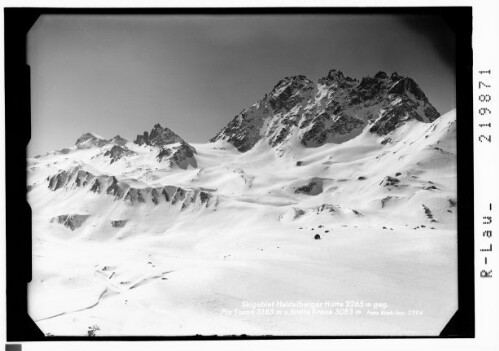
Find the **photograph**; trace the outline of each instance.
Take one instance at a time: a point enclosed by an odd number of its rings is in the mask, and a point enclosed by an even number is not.
[[[438,337],[461,306],[458,287],[458,183],[456,33],[448,16],[418,11],[295,11],[187,11],[148,13],[51,13],[39,16],[27,34],[26,56],[30,83],[31,134],[26,155],[26,199],[31,211],[31,279],[27,288],[27,312],[46,338],[55,337]]]

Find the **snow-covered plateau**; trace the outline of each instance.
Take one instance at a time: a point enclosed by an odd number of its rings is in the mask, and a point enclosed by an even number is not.
[[[333,70],[316,84],[302,76],[286,78],[259,102],[245,110],[207,144],[188,143],[169,129],[158,124],[132,142],[118,136],[108,139],[86,132],[72,147],[28,159],[28,201],[32,209],[33,255],[33,278],[29,286],[29,315],[46,335],[153,335],[157,336],[204,335],[438,335],[457,309],[457,227],[456,110],[439,115],[413,80],[379,73],[360,82]]]

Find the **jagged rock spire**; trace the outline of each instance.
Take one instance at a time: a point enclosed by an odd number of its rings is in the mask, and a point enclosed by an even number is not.
[[[180,142],[184,141],[181,137],[168,128],[164,127],[164,128],[158,123],[154,125],[154,126],[150,133],[146,131],[141,135],[138,135],[134,143],[140,145],[161,146]]]

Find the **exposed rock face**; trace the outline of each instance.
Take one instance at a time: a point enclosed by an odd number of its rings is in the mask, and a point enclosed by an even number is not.
[[[115,221],[111,221],[111,224],[113,228],[123,228],[126,224],[129,221],[127,220],[113,220]]]
[[[440,116],[419,87],[413,80],[394,73],[389,77],[385,72],[379,72],[372,77],[365,77],[360,81],[346,76],[340,71],[334,69],[315,83],[302,75],[284,78],[262,99],[239,114],[210,141],[214,142],[220,140],[230,142],[241,152],[249,151],[258,141],[264,139],[274,148],[286,143],[295,133],[303,145],[309,147],[317,147],[329,142],[340,143],[358,135],[366,126],[370,126],[370,131],[379,135],[386,135],[407,121],[415,119],[426,123],[431,122]]]
[[[110,144],[112,144],[120,146],[124,146],[127,142],[127,140],[118,135],[108,140],[96,135],[92,133],[86,133],[77,139],[75,144],[78,149],[87,149],[95,147],[101,147]],[[70,149],[64,149],[59,152],[65,154],[70,153]]]
[[[134,143],[141,145],[158,146],[162,146],[170,144],[177,143],[184,141],[183,139],[168,128],[163,128],[158,122],[153,128],[149,134],[146,130],[142,135],[138,135]]]
[[[288,111],[298,104],[302,102],[309,97],[314,88],[314,83],[306,77],[302,75],[287,77],[277,83],[271,92],[268,98],[268,102],[273,110],[277,111],[281,110]],[[309,95],[305,93],[309,91]]]
[[[348,217],[353,218],[364,217],[364,215],[358,211],[354,209],[350,208],[342,208],[338,205],[328,204],[326,203],[319,206],[315,206],[306,208],[292,207],[286,211],[283,215],[279,216],[279,222],[287,222],[296,220],[311,219],[319,218],[316,216],[325,216],[326,218],[330,216],[334,216],[338,218],[344,217]],[[318,227],[319,229],[324,227],[321,223]],[[328,234],[328,229],[324,232]],[[314,231],[314,228],[310,229]]]
[[[184,142],[181,142],[179,147],[174,148],[174,151],[171,159],[174,164],[183,169],[187,169],[189,165],[195,168],[197,167],[197,163],[196,159],[194,155],[196,152],[195,148]]]
[[[120,136],[121,135],[117,135],[108,141],[110,142],[110,143],[121,146],[125,146],[125,145],[128,141]]]
[[[134,143],[140,145],[144,145],[156,147],[159,150],[156,156],[157,162],[168,162],[172,166],[176,166],[182,169],[187,169],[189,165],[196,169],[197,165],[197,161],[195,157],[196,150],[186,142],[179,136],[169,129],[161,127],[161,124],[156,124],[150,133],[144,131],[143,135],[138,135]]]
[[[76,145],[78,149],[85,149],[93,147],[101,147],[107,144],[108,142],[109,141],[92,133],[86,133],[77,139],[77,140],[75,144]]]
[[[182,169],[187,169],[189,165],[196,169],[197,165],[197,161],[194,155],[196,152],[195,148],[194,148],[185,142],[183,140],[180,145],[168,147],[161,148],[156,157],[158,162],[167,161],[169,162],[171,166],[177,166]]]
[[[292,210],[293,211],[293,215],[292,219],[296,219],[304,215],[305,213],[305,211],[299,208],[295,207],[293,207]]]
[[[317,195],[321,193],[322,193],[323,189],[322,184],[322,180],[319,178],[313,178],[308,184],[298,187],[295,189],[295,193],[299,193],[309,195]]]
[[[197,165],[197,161],[195,157],[196,150],[179,136],[168,128],[163,128],[160,124],[156,124],[150,132],[145,132],[141,135],[138,135],[134,143],[140,146],[145,145],[157,148],[158,152],[155,158],[160,162],[169,164],[172,167],[178,167],[182,169],[186,169],[190,166],[196,169]],[[109,157],[111,164],[127,157],[138,155],[131,146],[127,147],[127,140],[118,135],[108,140],[100,137],[92,133],[86,133],[76,140],[76,146],[78,149],[103,148],[100,154],[93,157],[105,156],[103,157]],[[55,184],[54,187],[58,187],[58,183],[64,182],[64,179],[54,180]],[[68,152],[72,151],[68,149]]]
[[[52,190],[54,191],[61,188],[66,184],[68,176],[68,172],[63,171],[58,173],[58,174],[51,177],[50,178],[48,187]]]
[[[104,156],[108,156],[111,160],[110,162],[111,164],[123,158],[123,157],[136,155],[137,154],[133,151],[127,148],[126,146],[114,145],[112,148],[104,153]]]
[[[400,180],[396,178],[390,176],[386,176],[382,182],[379,184],[387,187],[397,187],[400,182]]]
[[[72,184],[77,187],[85,186],[91,183],[95,176],[87,171],[83,170],[79,167],[75,167],[68,171],[60,171],[55,175],[48,177],[49,185],[48,183],[48,188],[54,191]]]
[[[86,220],[89,216],[89,215],[72,214],[70,215],[60,215],[51,219],[50,223],[58,223],[63,225],[67,227],[73,231],[81,226]]]
[[[334,205],[330,204],[323,204],[314,209],[315,214],[316,213],[321,213],[326,212],[333,213],[338,211],[338,210]]]
[[[392,196],[388,196],[384,198],[381,201],[381,208],[384,208],[389,201],[393,198]]]
[[[213,195],[205,191],[198,189],[185,189],[176,186],[146,187],[139,188],[131,185],[126,181],[122,180],[118,180],[115,176],[105,175],[95,175],[78,167],[74,167],[68,171],[62,171],[48,178],[48,188],[54,191],[64,188],[85,188],[94,193],[99,194],[113,196],[115,200],[120,200],[132,206],[137,205],[151,203],[157,206],[164,203],[170,205],[174,205],[181,204],[183,209],[196,204],[202,207],[209,207],[215,201],[212,201]]]
[[[60,150],[57,152],[60,154],[67,154],[71,152],[71,149],[67,148],[64,148]]]

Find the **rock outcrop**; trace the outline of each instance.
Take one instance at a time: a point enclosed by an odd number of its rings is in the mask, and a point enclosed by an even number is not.
[[[75,144],[78,149],[87,149],[97,147],[97,148],[112,144],[112,145],[125,146],[128,141],[119,135],[117,135],[109,140],[99,136],[93,133],[85,133],[77,139]],[[70,149],[64,149],[59,152],[65,154],[70,153]]]
[[[157,161],[163,163],[167,163],[172,167],[178,167],[182,169],[186,169],[190,166],[196,169],[197,165],[197,161],[195,157],[196,150],[179,136],[168,128],[163,128],[160,124],[156,124],[150,132],[145,132],[141,135],[138,135],[134,143],[140,146],[144,145],[154,147],[158,149],[156,157]]]
[[[296,133],[299,141],[306,147],[317,147],[329,142],[340,143],[359,135],[365,127],[369,126],[371,132],[381,136],[390,133],[406,121],[417,120],[426,123],[433,121],[441,115],[430,103],[421,89],[411,78],[403,77],[394,72],[390,77],[384,72],[379,72],[371,77],[366,77],[359,81],[344,75],[341,71],[333,69],[316,83],[302,75],[288,77],[278,82],[269,94],[239,114],[210,141],[215,142],[221,140],[231,143],[241,152],[248,151],[258,142],[264,138],[271,147],[279,147],[292,139]]]
[[[78,149],[86,149],[94,147],[101,147],[107,144],[109,141],[103,138],[92,133],[86,133],[77,139],[77,140],[75,144]]]
[[[137,153],[129,149],[125,146],[115,145],[113,145],[113,147],[105,152],[103,156],[108,156],[111,160],[110,162],[111,164],[127,156],[132,156],[137,154]]]
[[[110,139],[109,141],[112,145],[113,144],[121,146],[125,146],[128,141],[124,138],[123,139],[120,135],[116,135],[116,136]]]
[[[60,215],[55,217],[51,219],[50,223],[56,223],[61,224],[70,229],[73,231],[78,228],[86,221],[89,216],[90,215],[73,214],[69,214],[71,215]]]
[[[319,178],[312,178],[309,183],[305,184],[307,185],[300,186],[295,189],[295,193],[299,194],[312,195],[317,195],[323,192],[323,183],[321,179]]]
[[[181,137],[168,128],[163,128],[158,122],[153,128],[150,133],[146,131],[141,135],[137,135],[136,140],[133,142],[138,145],[159,146],[159,147],[184,141]]]
[[[129,205],[137,205],[151,203],[156,206],[165,203],[169,205],[175,205],[180,204],[181,208],[184,209],[192,205],[198,205],[202,207],[208,207],[214,203],[212,194],[200,189],[185,189],[180,187],[168,185],[157,187],[146,186],[142,187],[131,186],[127,180],[118,180],[115,176],[105,175],[95,175],[79,167],[75,167],[67,171],[61,171],[54,175],[48,178],[48,188],[54,192],[62,188],[70,189],[79,188],[85,188],[89,191],[98,194],[113,196],[115,200],[120,200]]]

